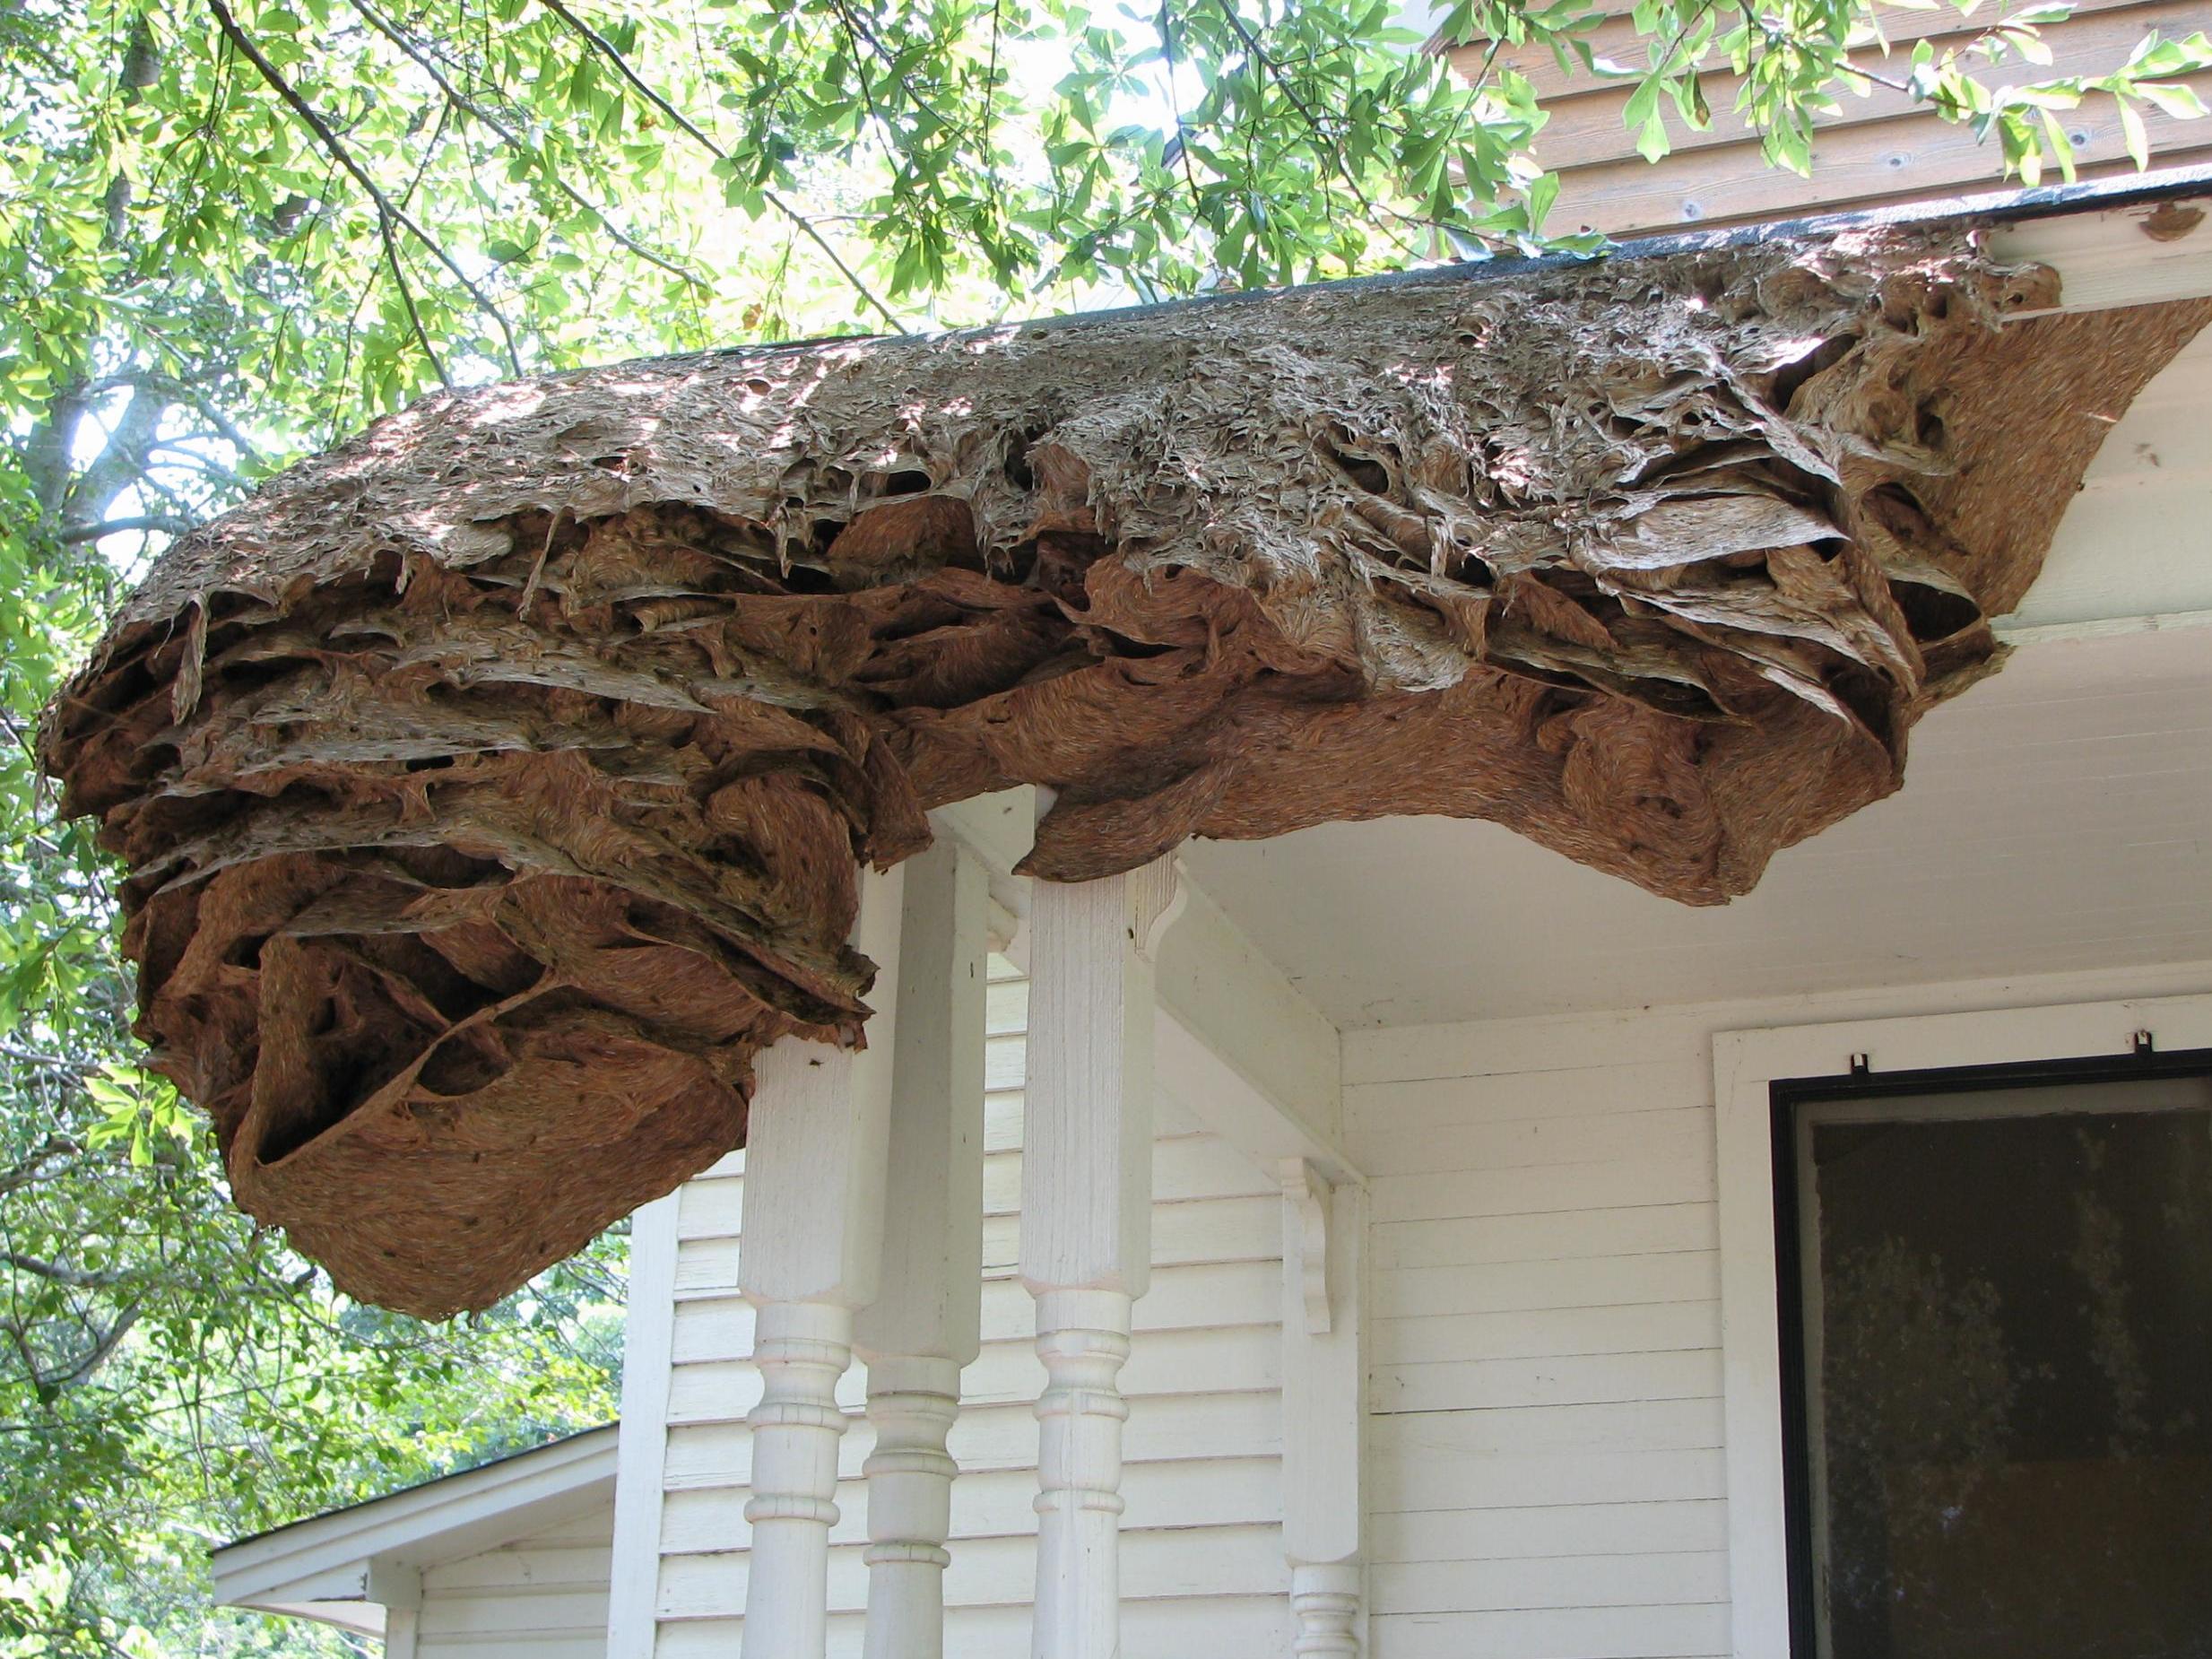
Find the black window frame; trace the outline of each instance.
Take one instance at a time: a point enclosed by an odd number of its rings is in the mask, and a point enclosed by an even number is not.
[[[1797,1139],[1799,1114],[1806,1106],[1896,1097],[2212,1076],[2212,1047],[2160,1052],[2146,1046],[2126,1054],[1889,1072],[1855,1069],[1845,1073],[1771,1080],[1769,1123],[1775,1256],[1790,1659],[1817,1659],[1817,1636],[1809,1407]]]

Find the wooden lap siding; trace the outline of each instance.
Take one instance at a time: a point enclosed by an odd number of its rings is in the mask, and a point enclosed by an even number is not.
[[[1718,1030],[2203,990],[2212,968],[2195,965],[1596,1015],[1346,1033],[1344,1106],[1349,1151],[1371,1177],[1368,1464],[1371,1659],[1716,1659],[1731,1650],[1711,1037]]]
[[[603,1507],[500,1549],[424,1568],[413,1659],[476,1659],[525,1655],[533,1659],[604,1659],[613,1511]]]
[[[1155,1155],[1154,1281],[1137,1307],[1135,1343],[1122,1381],[1129,1399],[1123,1577],[1128,1650],[1153,1659],[1206,1659],[1288,1651],[1288,1614],[1279,1525],[1280,1203],[1277,1186],[1236,1150],[1183,1118],[1163,1100]],[[1027,1655],[1034,1559],[1037,1426],[1032,1409],[1045,1376],[1034,1355],[1031,1299],[1016,1277],[1026,985],[998,963],[990,999],[983,1353],[963,1376],[963,1408],[950,1444],[962,1471],[954,1489],[952,1563],[947,1576],[948,1651],[969,1659]],[[744,1418],[759,1394],[750,1366],[752,1310],[734,1295],[742,1182],[741,1157],[694,1180],[681,1194],[655,1652],[665,1656],[733,1653],[746,1586],[744,1507],[750,1452]],[[853,1422],[843,1442],[830,1575],[832,1654],[858,1655],[866,1589],[864,1460],[872,1438],[863,1419],[864,1372],[856,1366],[839,1389]]]
[[[1348,1142],[1372,1182],[1369,1471],[1373,1649],[1377,1659],[1482,1655],[1488,1659],[1649,1659],[1724,1654],[1729,1633],[1710,1070],[1688,1044],[1658,1060],[1534,1072],[1360,1083],[1345,1093]]]
[[[1704,90],[1715,116],[1709,132],[1690,131],[1663,100],[1675,151],[1654,166],[1639,156],[1621,117],[1633,81],[1562,74],[1548,49],[1507,50],[1501,60],[1528,74],[1551,117],[1535,143],[1538,161],[1561,174],[1561,191],[1548,226],[1560,234],[1590,226],[1617,238],[1876,206],[2007,188],[1996,144],[1977,145],[1969,128],[1942,122],[1895,91],[1877,86],[1864,98],[1841,93],[1838,112],[1820,123],[1811,180],[1768,167],[1734,109],[1739,82],[1723,71],[1707,74]],[[1995,83],[2111,72],[2154,29],[2171,39],[2205,27],[2205,9],[2192,0],[2081,0],[2072,19],[2043,30],[2054,60],[2046,67],[2014,58],[1999,66],[1974,59],[1973,74]],[[1882,22],[1894,47],[1887,59],[1870,50],[1859,56],[1865,68],[1903,81],[1916,41],[1964,48],[1991,19],[1982,13],[1968,19],[1945,5],[1926,11],[1885,10]],[[2060,117],[2076,144],[2085,178],[2132,171],[2113,104],[2100,94]],[[2154,166],[2164,168],[2212,161],[2212,135],[2202,122],[2181,122],[2145,108]],[[1597,56],[1638,70],[1646,63],[1646,45],[1635,37],[1626,4],[1605,4],[1609,19],[1590,39]],[[1479,73],[1487,47],[1478,42],[1451,55],[1462,74]],[[2212,82],[2199,81],[2199,93],[2212,93]],[[2054,167],[2042,182],[2060,182]]]

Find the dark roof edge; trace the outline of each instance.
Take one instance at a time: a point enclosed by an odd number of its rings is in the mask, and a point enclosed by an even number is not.
[[[1498,281],[1596,263],[1669,256],[1865,230],[1970,221],[1993,225],[2113,210],[2180,197],[2212,195],[2212,164],[2199,164],[2078,184],[2004,191],[1642,238],[1615,243],[1599,254],[1560,253],[1462,261],[1311,283],[1202,295],[1152,303],[898,335],[825,336],[790,342],[741,344],[650,360],[674,361],[685,357],[758,356],[842,343],[900,345],[1012,332],[1032,334],[1105,323],[1318,294],[1362,291],[1418,283]]]
[[[2005,190],[1777,221],[1762,221],[1709,233],[1676,233],[1618,243],[1612,257],[1634,257],[1678,253],[1701,248],[1809,235],[1831,235],[1843,230],[1968,220],[1998,224],[2113,210],[2184,196],[2212,195],[2212,163],[2121,175],[2085,183]]]

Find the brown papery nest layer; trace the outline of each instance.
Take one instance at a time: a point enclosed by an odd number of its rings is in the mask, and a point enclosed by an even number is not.
[[[484,1305],[742,1141],[753,1055],[785,1035],[858,1043],[873,968],[847,947],[860,861],[888,866],[925,844],[929,807],[1022,782],[1058,790],[1028,868],[1063,882],[1125,871],[1193,836],[1260,838],[1327,821],[1414,812],[1488,818],[1667,897],[1705,905],[1749,890],[1773,853],[1897,787],[1910,725],[1998,660],[1988,621],[2023,595],[2106,424],[2205,318],[2203,307],[1998,322],[2056,297],[2049,272],[1998,267],[1952,227],[1772,242],[1472,280],[1449,275],[935,338],[705,353],[433,396],[311,463],[169,551],[48,717],[43,758],[130,868],[122,896],[154,1062],[214,1118],[237,1197],[360,1296],[429,1316]]]

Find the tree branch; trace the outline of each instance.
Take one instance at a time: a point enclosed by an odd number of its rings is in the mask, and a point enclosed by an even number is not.
[[[187,467],[232,489],[244,492],[251,488],[250,482],[234,469],[190,447],[188,443],[160,441],[149,447],[149,465],[159,465],[164,467]],[[188,435],[192,439],[204,442],[220,434],[195,433]],[[157,463],[154,456],[169,457]]]
[[[155,532],[176,535],[184,534],[195,527],[190,520],[171,515],[152,514],[117,518],[67,526],[59,534],[62,543],[73,545],[95,542],[109,534],[136,532]]]
[[[442,387],[450,390],[454,384],[424,326],[403,265],[388,213],[379,211],[377,227],[389,268],[412,330]]]
[[[22,451],[22,464],[43,517],[58,515],[68,491],[75,438],[91,406],[91,391],[81,381],[59,387],[33,427]]]
[[[1384,222],[1384,216],[1356,179],[1340,145],[1328,135],[1318,117],[1297,93],[1280,67],[1264,49],[1237,13],[1233,0],[1214,0],[1214,4],[1261,69],[1275,84],[1306,125],[1323,161],[1332,166],[1371,221],[1408,256],[1417,259],[1422,256]]]
[[[9,1169],[0,1172],[0,1195],[31,1185],[40,1178],[45,1165],[58,1157],[81,1153],[85,1150],[80,1143],[61,1135],[49,1134],[42,1144],[28,1153]]]
[[[0,1250],[0,1262],[18,1270],[51,1281],[82,1289],[108,1288],[121,1281],[125,1275],[117,1271],[92,1271],[71,1267],[66,1264],[10,1251]]]
[[[219,436],[242,456],[258,462],[264,458],[260,447],[201,389],[157,369],[130,369],[96,381],[91,389],[97,394],[128,386],[156,391],[174,402],[191,408],[210,422]],[[225,365],[224,372],[228,373],[234,365]]]
[[[918,91],[898,67],[898,60],[865,21],[855,17],[843,0],[830,0],[831,6],[840,18],[850,38],[856,42],[864,39],[876,56],[894,74],[906,95],[917,107],[945,128],[955,129],[956,125]],[[860,75],[861,72],[855,46],[855,74]],[[864,75],[861,80],[864,94],[867,90]]]
[[[97,456],[81,470],[69,487],[62,510],[65,543],[70,540],[69,525],[103,519],[117,499],[144,470],[147,451],[157,438],[165,409],[162,400],[134,388],[112,428],[106,428],[96,410],[88,410],[88,417],[101,424],[108,436]]]
[[[13,1319],[0,1319],[0,1329],[9,1336],[22,1363],[33,1392],[42,1404],[49,1403],[62,1391],[83,1382],[108,1359],[142,1316],[143,1304],[133,1302],[95,1339],[91,1346],[60,1370],[49,1372],[41,1368],[26,1331]]]
[[[534,154],[530,146],[499,118],[459,91],[427,51],[363,0],[347,0],[353,9],[422,70],[455,106],[489,129],[512,149],[526,156]],[[571,202],[596,218],[610,238],[631,253],[705,292],[712,286],[698,273],[663,256],[625,233],[612,222],[606,210],[573,187],[548,164],[542,166],[542,176]]]
[[[446,249],[403,209],[395,204],[348,149],[334,129],[292,86],[239,26],[224,0],[206,0],[221,32],[308,128],[328,154],[369,195],[378,213],[380,232],[411,319],[442,381],[447,377],[429,346],[398,264],[393,229],[396,225],[429,252],[501,331],[511,371],[519,378],[525,371],[514,334],[503,313]]]
[[[1195,177],[1185,134],[1175,81],[1179,69],[1168,0],[1161,0],[1158,20],[1167,72],[1165,80],[1175,126],[1173,145],[1189,192],[1193,217],[1202,221],[1202,196]]]
[[[560,0],[538,0],[542,5],[609,62],[634,89],[681,130],[720,161],[731,160],[727,152],[638,75],[615,47]],[[812,241],[854,289],[899,334],[910,332],[842,257],[809,219],[772,189],[763,188],[762,197]]]
[[[88,1351],[65,1370],[49,1375],[40,1381],[40,1393],[50,1394],[81,1383],[104,1364],[138,1321],[143,1311],[141,1304],[134,1302],[124,1309]]]

